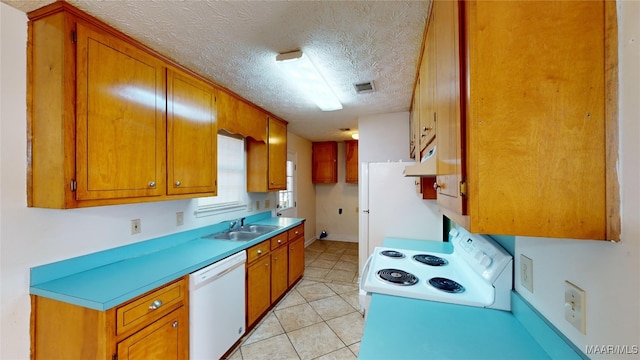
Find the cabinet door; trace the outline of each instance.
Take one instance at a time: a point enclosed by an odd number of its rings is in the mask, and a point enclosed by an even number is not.
[[[420,118],[420,87],[421,79],[419,75],[416,84],[413,96],[410,117],[409,134],[410,154],[410,158],[415,159],[419,159],[419,140]]]
[[[268,123],[269,132],[268,141],[268,158],[269,162],[268,171],[268,186],[269,190],[286,190],[286,172],[287,150],[287,127],[285,123],[275,119],[269,118]]]
[[[345,141],[346,164],[345,181],[347,183],[358,183],[358,141],[353,140],[351,141]]]
[[[292,286],[303,275],[305,262],[304,257],[304,237],[303,233],[300,237],[295,240],[290,242],[288,247],[289,253],[289,273],[288,277],[289,286]]]
[[[461,182],[466,178],[463,153],[464,140],[464,134],[461,127],[459,57],[458,3],[454,1],[436,1],[434,5],[431,31],[434,31],[435,51],[437,55],[437,71],[436,75],[437,89],[435,95],[437,118],[438,123],[436,128],[438,145],[437,154],[437,167],[438,203],[443,206],[459,214],[466,214],[466,202],[461,192]]]
[[[77,199],[82,200],[165,195],[165,159],[166,139],[165,116],[165,68],[160,60],[106,33],[79,22],[77,28],[77,112],[76,127]]]
[[[146,327],[117,344],[118,360],[170,360],[172,359],[179,360],[188,358],[188,320],[187,309],[183,306]]]
[[[288,248],[286,245],[280,247],[271,253],[271,298],[272,302],[276,301],[288,288]]]
[[[313,157],[312,166],[312,183],[337,183],[337,143],[333,141],[330,142],[316,142],[312,143],[312,159]]]
[[[270,295],[271,291],[271,283],[270,278],[271,274],[270,263],[270,256],[263,257],[247,267],[247,329],[268,309],[271,303]]]
[[[214,89],[209,85],[192,77],[180,72],[169,70],[167,74],[167,174],[168,183],[167,194],[205,193],[216,194],[217,169],[217,144],[216,105]]]
[[[420,108],[419,119],[419,157],[423,156],[428,145],[432,141],[435,136],[435,119],[436,115],[435,96],[437,87],[436,80],[437,65],[436,58],[436,37],[434,29],[434,19],[436,11],[435,1],[431,14],[431,19],[429,24],[423,57],[420,70],[421,75],[420,88],[420,97],[419,104]]]

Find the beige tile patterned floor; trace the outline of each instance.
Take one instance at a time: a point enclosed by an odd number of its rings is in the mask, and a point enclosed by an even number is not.
[[[307,360],[311,359],[328,360],[356,359],[364,326],[364,320],[359,310],[357,281],[358,277],[358,243],[321,240],[317,240],[305,249],[305,271],[303,279],[269,312],[253,330],[243,338],[241,343],[228,359],[233,360],[277,360]]]

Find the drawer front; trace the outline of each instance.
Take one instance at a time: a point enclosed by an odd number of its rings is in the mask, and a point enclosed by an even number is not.
[[[286,244],[288,240],[288,232],[284,232],[275,236],[271,238],[271,250],[273,250],[277,248],[282,245]]]
[[[251,247],[247,250],[247,262],[250,263],[266,255],[268,255],[270,248],[270,240],[267,240]]]
[[[301,224],[289,230],[288,231],[288,236],[289,240],[293,240],[298,237],[303,236],[304,232],[304,223]]]
[[[119,335],[129,331],[133,331],[139,327],[143,327],[152,322],[158,319],[176,307],[176,305],[183,303],[187,289],[185,279],[181,280],[152,291],[133,301],[116,309],[116,321],[117,325],[116,332]]]

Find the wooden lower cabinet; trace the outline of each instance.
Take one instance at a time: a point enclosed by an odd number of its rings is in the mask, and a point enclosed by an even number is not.
[[[294,228],[289,231],[289,243],[288,247],[289,255],[289,260],[288,279],[289,287],[293,286],[303,275],[305,262],[304,253],[304,223]]]
[[[246,297],[247,331],[267,312],[267,310],[282,298],[285,293],[302,277],[304,270],[304,223],[281,233],[252,247],[247,250]]]
[[[177,309],[122,341],[118,343],[117,348],[118,360],[137,360],[160,359],[188,359],[188,349],[187,342],[184,341],[188,314],[187,310],[184,306]]]
[[[266,256],[266,258],[252,265],[247,268],[247,323],[252,324],[270,307],[270,290],[271,286],[270,279],[270,258]]]
[[[272,301],[276,301],[285,293],[288,288],[288,250],[287,246],[282,246],[272,252],[271,257],[272,268],[271,269],[271,297]]]
[[[67,359],[71,360],[98,359],[110,360],[117,359],[137,359],[180,360],[188,358],[189,339],[187,279],[182,278],[176,281],[142,295],[126,303],[105,311],[96,310],[34,295],[31,296],[32,307],[31,320],[31,359]]]

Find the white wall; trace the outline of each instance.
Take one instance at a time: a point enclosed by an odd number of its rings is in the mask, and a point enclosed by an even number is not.
[[[352,242],[358,242],[358,185],[345,182],[346,163],[345,142],[338,142],[338,179],[336,184],[315,184],[316,200],[316,214],[317,226],[315,235],[317,239],[323,229],[329,234],[325,239]],[[339,213],[339,209],[342,209],[342,214]]]
[[[30,310],[29,287],[29,269],[35,266],[203,226],[249,214],[245,211],[229,214],[198,218],[193,215],[197,205],[195,200],[185,200],[68,210],[58,210],[26,208],[26,61],[27,19],[25,14],[1,2],[0,7],[0,223],[0,272],[1,276],[0,297],[0,359],[29,359],[29,320]],[[260,201],[261,212],[267,198],[275,206],[275,194],[251,194],[247,197],[253,202]],[[142,232],[137,235],[130,235],[130,219],[141,218]],[[184,211],[184,226],[175,226],[175,214],[179,211]]]
[[[640,346],[640,156],[640,67],[640,2],[621,0],[618,4],[619,38],[619,90],[620,156],[618,173],[621,186],[621,203],[622,231],[620,243],[523,237],[516,237],[516,269],[519,269],[520,253],[533,259],[533,294],[521,286],[520,277],[516,276],[516,290],[548,319],[584,353],[587,345],[617,345]],[[586,291],[586,336],[581,333],[564,320],[564,293],[563,286],[566,279]],[[593,358],[637,358],[637,354],[618,356],[611,354],[587,354]]]

